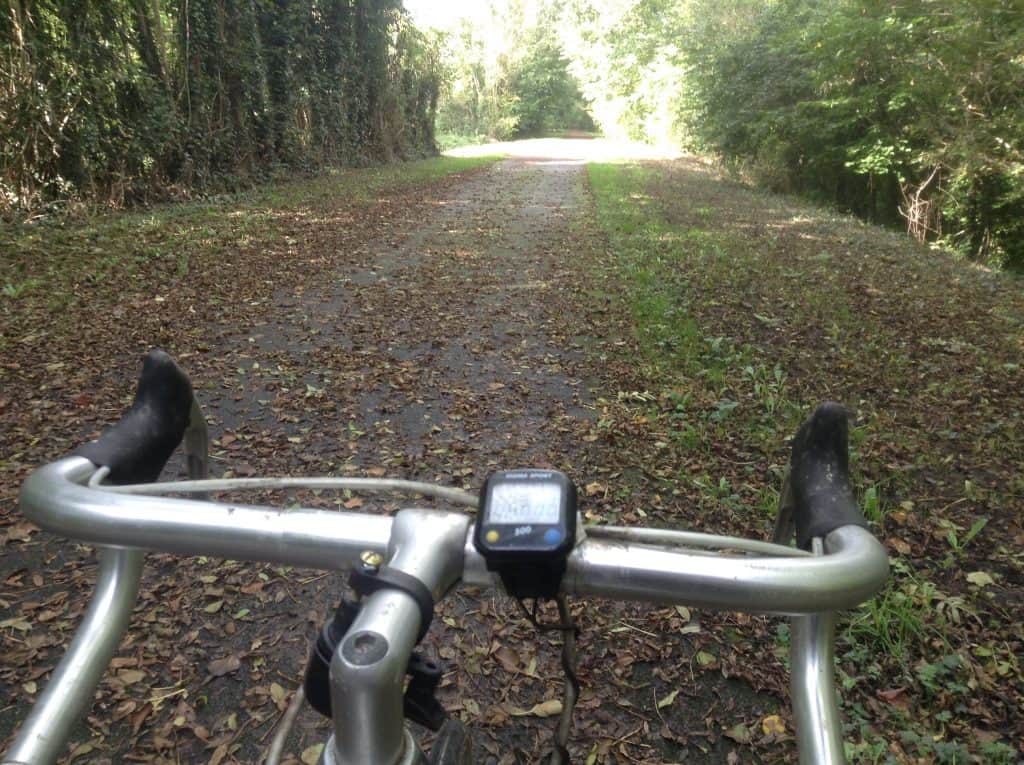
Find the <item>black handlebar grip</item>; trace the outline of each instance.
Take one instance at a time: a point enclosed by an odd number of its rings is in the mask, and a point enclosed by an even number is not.
[[[187,376],[168,354],[160,350],[153,350],[145,357],[133,404],[118,423],[102,434],[100,438],[81,447],[77,453],[99,466],[110,467],[109,480],[115,484],[145,483],[155,481],[169,458],[182,439],[189,422],[194,392]]]
[[[800,428],[793,442],[790,464],[790,482],[793,495],[793,518],[798,546],[809,551],[812,538],[825,536],[835,529],[845,525],[868,526],[854,498],[849,471],[848,442],[848,411],[836,402],[824,402]]]

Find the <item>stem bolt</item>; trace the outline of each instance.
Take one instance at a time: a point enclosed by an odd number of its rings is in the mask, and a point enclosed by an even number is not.
[[[360,560],[366,568],[379,569],[384,561],[383,557],[379,552],[369,551],[363,551],[360,555]]]

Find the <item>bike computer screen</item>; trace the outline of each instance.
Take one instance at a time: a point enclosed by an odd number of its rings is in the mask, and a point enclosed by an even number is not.
[[[565,569],[565,561],[575,542],[577,505],[575,488],[567,476],[557,471],[525,469],[492,473],[481,490],[478,516],[474,538],[476,548],[486,560],[489,569],[499,572],[510,593],[532,598],[556,588]]]
[[[492,524],[532,524],[557,525],[559,521],[564,489],[559,483],[539,480],[535,481],[502,481],[492,485],[487,520]]]

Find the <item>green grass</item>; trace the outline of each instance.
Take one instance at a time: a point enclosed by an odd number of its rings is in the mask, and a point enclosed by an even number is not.
[[[696,221],[668,222],[643,189],[658,180],[651,169],[619,164],[589,166],[589,175],[600,220],[614,255],[612,267],[621,286],[620,296],[632,318],[637,347],[653,378],[661,382],[664,390],[654,391],[646,412],[650,420],[662,419],[670,442],[679,453],[701,452],[706,472],[688,480],[702,506],[715,507],[741,517],[745,505],[753,509],[752,517],[772,521],[777,508],[778,487],[756,481],[748,483],[715,474],[716,444],[742,442],[755,453],[776,454],[807,412],[793,396],[787,367],[744,339],[705,330],[700,319],[730,290],[742,289],[742,282],[756,265],[749,242],[718,228],[707,206],[694,210]],[[865,656],[880,652],[903,664],[909,647],[939,635],[924,617],[942,595],[929,583],[904,566],[883,593],[854,613],[843,630],[847,644],[865,649]],[[881,526],[892,507],[885,490],[896,478],[869,484],[862,497],[868,521]],[[853,456],[856,464],[868,427],[853,428]],[[753,324],[774,326],[776,319],[757,314],[737,317]],[[829,308],[837,323],[848,321],[841,298]],[[803,306],[806,311],[824,310],[826,304],[811,296]]]
[[[599,219],[614,254],[612,269],[621,289],[618,295],[631,315],[641,363],[663,387],[655,392],[662,418],[669,426],[669,437],[680,450],[709,450],[727,431],[746,430],[752,442],[765,451],[775,450],[793,431],[804,413],[789,397],[787,372],[780,365],[759,356],[757,350],[741,339],[707,330],[697,309],[708,297],[707,290],[698,289],[689,277],[698,269],[721,290],[733,289],[749,255],[742,239],[714,227],[710,207],[697,210],[698,224],[666,221],[644,189],[656,179],[655,170],[628,164],[592,164],[587,167]],[[757,504],[754,489],[748,498]]]
[[[588,171],[597,206],[598,217],[609,237],[617,258],[617,269],[624,279],[623,284],[646,361],[659,367],[697,369],[705,344],[698,325],[686,309],[686,286],[666,277],[665,260],[677,257],[678,232],[657,220],[647,209],[648,200],[636,191],[645,181],[647,173],[644,169],[620,165],[589,165]]]

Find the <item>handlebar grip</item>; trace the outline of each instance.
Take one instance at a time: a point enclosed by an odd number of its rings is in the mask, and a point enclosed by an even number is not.
[[[793,494],[793,517],[798,547],[810,549],[811,540],[816,537],[823,537],[835,529],[847,525],[867,526],[866,521],[854,498],[849,471],[848,442],[848,411],[836,402],[824,402],[800,428],[793,442],[790,464],[790,483]]]
[[[131,406],[118,423],[103,433],[100,438],[81,447],[77,453],[99,466],[110,467],[109,481],[116,484],[145,483],[155,481],[169,458],[182,439],[189,421],[193,400],[193,391],[187,375],[165,351],[154,349],[145,357],[134,400]]]

